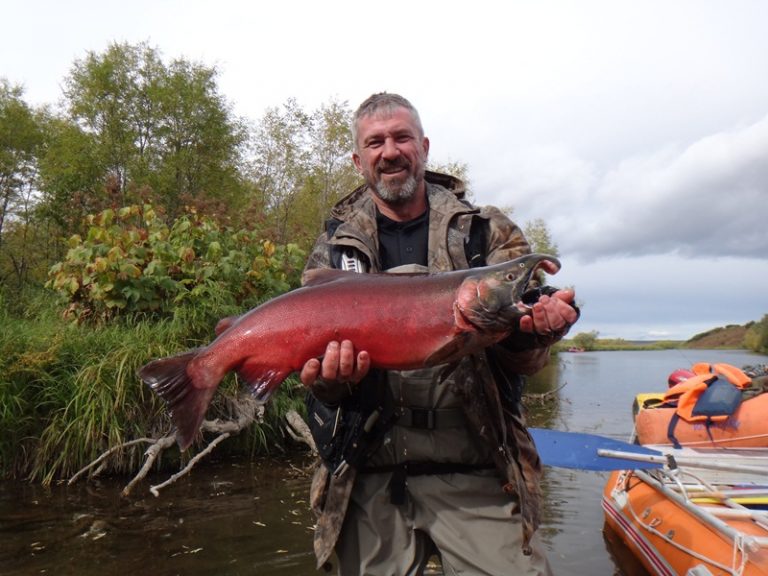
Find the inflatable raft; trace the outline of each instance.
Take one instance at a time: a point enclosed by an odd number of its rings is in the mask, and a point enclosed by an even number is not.
[[[636,469],[613,472],[606,483],[602,502],[606,523],[652,575],[716,576],[768,576],[768,398],[763,381],[755,382],[733,366],[700,364],[683,375],[672,373],[669,380],[670,389],[663,393],[640,394],[635,399],[633,408],[636,442],[665,454],[667,463],[663,468],[651,470],[639,463]]]
[[[638,394],[633,406],[636,441],[640,444],[667,444],[681,446],[755,447],[760,448],[768,447],[768,393],[764,392],[762,379],[757,384],[740,369],[726,364],[695,364],[688,378],[674,375],[684,371],[680,370],[673,372],[669,380],[670,388],[666,392]],[[713,414],[697,414],[697,408],[707,401],[711,404],[718,403]]]
[[[735,484],[712,484],[700,470],[687,469],[643,471],[639,470],[613,472],[606,485],[602,501],[607,525],[611,527],[650,574],[666,576],[680,575],[693,576],[731,575],[736,576],[768,576],[768,512],[764,509],[768,500],[768,465],[764,474],[747,478],[746,474]],[[758,456],[750,456],[753,462],[765,464],[768,460],[767,451]]]

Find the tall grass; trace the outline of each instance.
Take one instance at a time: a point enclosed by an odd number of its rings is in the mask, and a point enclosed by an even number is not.
[[[36,319],[11,315],[0,299],[0,470],[4,477],[27,478],[46,483],[70,476],[108,448],[139,437],[159,436],[172,429],[164,404],[140,382],[136,371],[152,358],[170,355],[212,340],[214,323],[222,313],[237,313],[236,309],[217,308],[214,302],[208,309],[198,307],[181,309],[175,318],[158,322],[117,322],[99,327],[75,325],[64,321],[53,306],[38,308]],[[232,444],[256,454],[282,443],[279,422],[286,410],[301,404],[301,396],[285,385],[268,409],[264,425],[252,427],[246,436]],[[119,473],[135,472],[143,455],[143,447],[136,446],[110,460],[110,470]],[[210,416],[225,416],[239,387],[231,378],[216,397]]]

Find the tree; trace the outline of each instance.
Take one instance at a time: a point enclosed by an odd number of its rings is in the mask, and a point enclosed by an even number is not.
[[[544,220],[539,218],[526,223],[524,227],[524,233],[530,245],[533,252],[555,256],[559,255],[557,244],[553,241],[550,233]]]
[[[764,315],[762,319],[758,322],[754,322],[749,326],[744,339],[744,346],[748,349],[758,353],[768,353],[768,315]]]
[[[255,187],[252,199],[252,210],[263,214],[276,242],[282,244],[289,240],[308,249],[319,233],[331,207],[344,195],[352,191],[361,181],[350,160],[352,148],[350,125],[351,113],[346,102],[329,101],[310,113],[301,108],[295,99],[290,99],[280,107],[269,108],[253,132],[253,156],[250,175]]]
[[[576,347],[581,348],[587,351],[593,350],[595,349],[599,333],[596,331],[589,332],[584,332],[576,334],[573,339],[573,343]]]
[[[17,86],[12,86],[4,79],[0,79],[0,255],[0,279],[4,280],[9,276],[15,276],[18,285],[26,280],[30,265],[25,247],[29,238],[30,228],[34,215],[33,210],[37,194],[37,157],[43,141],[40,114],[29,107],[23,100],[23,90]]]
[[[312,177],[317,189],[317,208],[322,218],[316,222],[321,225],[332,205],[342,197],[360,184],[360,179],[350,159],[353,146],[351,129],[350,129],[352,114],[346,102],[340,103],[333,100],[322,106],[312,114],[310,137],[312,156],[311,165]]]
[[[165,64],[158,51],[143,43],[136,45],[114,43],[103,53],[90,52],[84,59],[77,61],[65,82],[68,119],[81,133],[72,128],[61,133],[63,137],[87,144],[91,163],[78,178],[78,184],[90,183],[93,169],[98,173],[98,184],[105,193],[105,205],[95,206],[88,212],[139,202],[151,196],[173,216],[182,213],[184,204],[218,201],[236,214],[244,189],[240,173],[241,153],[246,138],[243,123],[234,117],[216,85],[216,70],[181,59]],[[46,180],[57,192],[79,193],[66,185],[73,175],[60,171],[53,161]],[[90,189],[89,195],[99,196],[99,192]]]
[[[289,222],[292,217],[297,199],[304,185],[310,166],[310,155],[308,143],[311,119],[292,97],[281,107],[268,108],[254,131],[253,152],[251,175],[257,190],[253,200],[266,216],[268,225],[278,243],[286,243],[289,232]]]

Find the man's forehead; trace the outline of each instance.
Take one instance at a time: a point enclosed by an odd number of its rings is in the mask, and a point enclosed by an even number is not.
[[[359,127],[367,132],[373,132],[395,130],[399,131],[410,130],[418,132],[417,124],[410,111],[404,108],[397,108],[393,110],[383,109],[375,112],[360,119]]]

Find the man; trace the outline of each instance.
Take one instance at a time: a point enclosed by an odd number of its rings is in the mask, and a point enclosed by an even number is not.
[[[521,374],[533,374],[548,362],[549,346],[561,338],[578,318],[573,291],[565,290],[542,296],[508,339],[482,352],[463,358],[447,379],[444,367],[401,372],[375,373],[366,350],[356,350],[353,341],[329,342],[324,357],[306,362],[300,380],[313,391],[308,403],[330,411],[338,419],[361,410],[366,398],[384,389],[394,406],[395,424],[383,431],[369,457],[350,468],[326,462],[313,479],[312,504],[318,518],[314,549],[322,566],[335,550],[341,574],[402,575],[421,574],[431,553],[439,553],[445,574],[551,574],[537,535],[541,464],[525,425],[521,396]],[[383,93],[373,95],[360,105],[353,118],[354,164],[366,183],[335,205],[325,232],[318,239],[305,269],[331,267],[364,272],[419,270],[438,272],[503,262],[531,252],[519,228],[496,208],[478,208],[463,200],[463,186],[456,178],[425,172],[429,147],[416,108],[399,95]],[[318,423],[330,419],[317,415]]]

